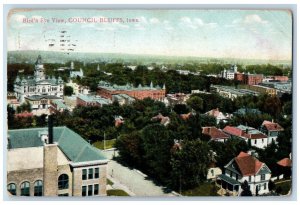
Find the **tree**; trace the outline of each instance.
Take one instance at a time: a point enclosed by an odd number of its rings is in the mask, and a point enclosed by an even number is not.
[[[193,188],[197,186],[206,179],[207,172],[208,168],[208,164],[210,163],[209,147],[207,143],[197,139],[198,140],[183,141],[181,146],[183,147],[172,154],[171,165],[172,165],[171,180],[171,184],[173,188],[178,190],[178,188],[188,189]]]
[[[273,191],[276,187],[275,183],[271,180],[269,180],[268,187],[269,191]]]
[[[73,93],[73,87],[69,86],[64,86],[64,91],[63,92],[65,96],[71,96]]]
[[[187,101],[187,105],[189,106],[197,112],[200,112],[203,108],[203,102],[202,98],[201,98],[197,96],[191,96]]]
[[[241,192],[241,196],[252,196],[252,191],[251,193],[250,186],[248,184],[247,180],[245,180],[241,185],[241,187],[243,191]]]

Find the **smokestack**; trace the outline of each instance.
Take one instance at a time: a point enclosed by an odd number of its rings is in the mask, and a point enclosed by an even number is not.
[[[53,117],[52,115],[48,115],[48,136],[49,144],[53,144]]]

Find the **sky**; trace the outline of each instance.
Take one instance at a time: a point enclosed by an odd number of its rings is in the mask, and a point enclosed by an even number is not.
[[[72,48],[75,52],[120,53],[150,55],[181,56],[224,58],[259,59],[270,60],[291,60],[292,52],[292,14],[287,10],[74,10],[49,10],[12,10],[8,17],[7,32],[8,50],[43,50],[67,52],[73,52],[73,50],[65,51]],[[91,18],[96,19],[97,23],[89,22],[75,23],[69,21],[69,18]],[[119,18],[124,22],[98,22],[108,18]],[[60,40],[70,40],[70,46],[61,46]],[[35,23],[24,23],[24,19],[37,19]],[[62,23],[53,22],[52,18],[63,19]],[[135,19],[135,22],[127,22],[127,19]],[[42,22],[42,19],[48,19],[48,22]]]

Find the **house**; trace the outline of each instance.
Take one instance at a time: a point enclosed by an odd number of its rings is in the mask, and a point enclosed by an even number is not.
[[[221,112],[220,112],[218,108],[214,109],[213,109],[205,113],[205,115],[211,116],[215,118],[216,118],[216,121],[218,125],[221,121],[225,123],[226,123],[231,116],[227,114],[225,115]]]
[[[284,130],[278,123],[274,123],[273,121],[271,122],[266,120],[264,121],[263,122],[261,126],[261,131],[268,136],[268,144],[269,144],[273,142],[277,143],[277,140],[279,133],[283,131]]]
[[[244,140],[252,146],[254,146],[262,149],[266,147],[268,144],[268,137],[264,134],[258,130],[248,126],[240,125],[237,127],[227,126],[222,130],[227,134],[228,134],[233,137],[237,137]]]
[[[108,161],[102,152],[89,144],[79,135],[67,127],[52,127],[52,117],[48,117],[49,128],[35,128],[12,130],[8,130],[7,172],[7,190],[11,195],[22,196],[106,196],[106,179],[107,165]]]
[[[170,122],[170,118],[168,117],[163,116],[160,112],[159,114],[151,118],[151,121],[156,121],[157,119],[160,123],[161,124],[165,126],[167,126]]]
[[[115,127],[120,127],[124,122],[124,120],[122,116],[116,116],[114,117],[115,119]]]
[[[101,96],[97,96],[87,95],[79,94],[77,97],[76,101],[76,105],[79,106],[97,106],[102,107],[103,105],[107,105],[112,103],[112,101],[108,99],[100,97]]]
[[[51,101],[56,100],[62,99],[58,97],[53,95],[31,95],[33,96],[29,96],[25,97],[25,102],[29,103],[31,105],[32,111],[33,114],[39,116],[43,114],[47,114],[46,115],[50,114]]]
[[[245,107],[241,108],[234,112],[234,114],[239,115],[254,114],[262,114],[262,112],[260,110],[256,109],[249,108]]]
[[[50,103],[50,113],[54,113],[63,112],[66,110],[70,110],[69,109],[63,101],[64,100],[58,99],[54,100],[53,99]]]
[[[244,152],[240,152],[238,156],[234,158],[225,166],[225,170],[224,174],[219,175],[218,178],[221,182],[221,189],[232,195],[236,196],[240,195],[242,191],[241,184],[247,181],[251,191],[253,195],[257,194],[262,195],[260,194],[265,194],[269,192],[268,185],[269,181],[271,177],[271,172],[267,165],[261,162],[254,157]]]
[[[202,134],[207,136],[211,139],[210,140],[221,142],[225,142],[228,138],[229,139],[230,136],[222,131],[223,130],[218,129],[215,127],[202,127]]]
[[[127,104],[125,105],[131,104],[136,100],[132,97],[126,94],[115,94],[117,95],[112,95],[112,100],[113,102],[117,102],[121,105]]]

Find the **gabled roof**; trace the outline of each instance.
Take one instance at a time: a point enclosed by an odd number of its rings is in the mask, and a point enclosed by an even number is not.
[[[292,165],[292,163],[290,159],[289,158],[285,158],[277,162],[278,165],[285,167],[291,167]]]
[[[235,136],[242,137],[250,139],[260,139],[267,138],[267,136],[258,130],[251,127],[246,126],[242,125],[240,125],[237,127],[227,126],[222,130],[226,133]]]
[[[225,139],[229,138],[229,135],[228,135],[221,130],[216,128],[217,127],[203,127],[202,130],[202,134],[208,135],[209,136],[213,139]]]
[[[96,149],[87,142],[79,135],[70,129],[64,126],[65,127],[53,127],[53,139],[58,145],[62,152],[67,156],[70,161],[75,162],[83,162],[101,160],[106,160],[106,157],[102,154],[100,150]],[[48,128],[32,128],[34,129],[29,129],[9,130],[8,133],[9,137],[9,141],[8,148],[10,149],[23,148],[34,147],[38,147],[43,146],[43,142],[40,138],[40,133],[48,130]]]
[[[242,130],[232,126],[226,126],[223,130],[224,132],[229,134],[232,135],[237,136],[241,136],[242,134]]]
[[[257,174],[262,167],[266,165],[250,155],[244,152],[240,152],[240,154],[236,157],[234,159],[240,171],[243,176],[249,176]]]
[[[272,122],[265,120],[264,120],[262,124],[262,126],[263,126],[269,131],[283,131],[284,129],[277,123]]]

